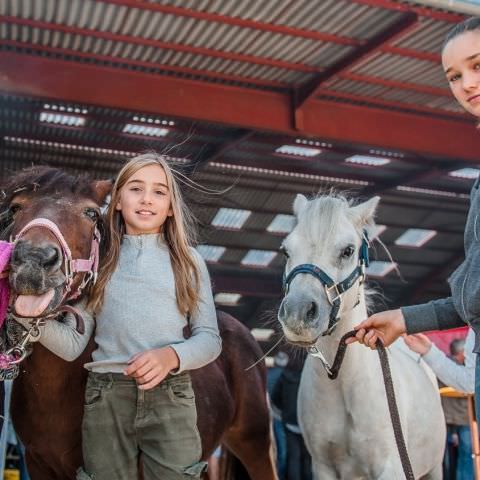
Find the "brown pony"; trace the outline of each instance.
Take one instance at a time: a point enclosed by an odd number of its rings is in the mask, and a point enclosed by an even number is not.
[[[277,479],[272,455],[269,414],[266,392],[266,373],[263,364],[246,371],[263,353],[248,330],[238,321],[222,312],[218,312],[218,322],[223,342],[223,351],[216,361],[202,368],[191,372],[198,412],[198,426],[202,441],[202,459],[206,460],[220,442],[242,463],[252,480],[273,480]],[[15,428],[26,448],[27,465],[32,480],[63,480],[74,479],[76,469],[82,465],[81,428],[86,371],[82,365],[89,360],[94,345],[92,339],[83,354],[73,362],[65,362],[38,343],[33,343],[32,353],[22,362],[20,375],[14,382],[12,398],[12,416]],[[89,181],[49,167],[35,167],[19,173],[6,184],[0,205],[6,237],[14,236],[33,219],[44,218],[56,224],[67,243],[74,259],[88,259],[95,225],[101,230],[102,220],[99,209],[111,189],[110,181]],[[66,276],[62,262],[62,249],[56,236],[47,229],[33,227],[24,234],[16,244],[12,257],[10,279],[13,296],[22,295],[43,297],[47,288],[55,291],[45,311],[49,313],[58,311]],[[73,290],[81,283],[85,273],[76,273],[73,280]]]

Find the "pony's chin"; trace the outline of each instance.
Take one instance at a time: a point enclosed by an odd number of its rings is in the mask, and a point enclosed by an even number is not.
[[[286,340],[291,344],[294,345],[306,348],[313,346],[317,341],[320,335],[309,335],[301,334],[303,335],[296,334],[288,329],[284,328],[284,332]]]
[[[293,344],[291,345],[298,346],[304,348],[308,348],[313,346],[316,344],[316,340],[311,342],[299,341],[292,341],[288,340],[288,343]]]

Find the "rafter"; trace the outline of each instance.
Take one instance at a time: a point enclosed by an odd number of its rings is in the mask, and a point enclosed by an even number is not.
[[[288,97],[284,94],[169,77],[156,74],[139,73],[117,68],[90,65],[7,52],[0,52],[0,91],[45,99],[78,102],[83,104],[130,110],[147,114],[167,115],[219,123],[239,128],[263,130],[291,135],[299,135],[291,126],[291,105]],[[472,122],[450,120],[376,108],[368,108],[325,100],[320,101],[314,100],[304,111],[304,134],[323,138],[328,141],[366,145],[409,152],[478,161],[480,138]]]
[[[403,35],[417,24],[418,18],[416,14],[408,12],[392,25],[371,38],[368,42],[354,50],[339,61],[321,73],[317,74],[308,84],[295,92],[295,113],[296,123],[302,123],[302,108],[312,99],[318,94],[325,82],[347,70],[369,57],[383,45]]]

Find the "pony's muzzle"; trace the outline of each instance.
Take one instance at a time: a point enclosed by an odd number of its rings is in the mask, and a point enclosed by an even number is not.
[[[34,245],[27,240],[19,240],[14,249],[12,255],[11,264],[14,269],[17,269],[22,266],[29,264],[33,267],[39,268],[47,272],[54,272],[60,269],[62,261],[62,253],[59,247],[53,243],[48,243],[38,246]]]
[[[300,329],[316,326],[319,320],[319,306],[315,300],[304,295],[298,296],[287,295],[282,302],[278,313],[278,317],[282,324],[294,331],[298,331]]]
[[[48,242],[38,246],[31,243],[30,241],[21,239],[17,242],[12,253],[10,280],[12,286],[17,293],[34,295],[43,293],[47,290],[55,287],[63,283],[64,279],[64,275],[61,269],[63,256],[58,246],[53,243]]]

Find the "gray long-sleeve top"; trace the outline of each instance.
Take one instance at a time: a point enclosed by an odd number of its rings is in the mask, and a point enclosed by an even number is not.
[[[403,307],[401,309],[406,323],[407,333],[416,333],[431,330],[441,330],[463,326],[468,323],[475,333],[475,343],[474,352],[480,353],[480,218],[480,176],[472,187],[470,195],[470,207],[466,224],[464,237],[465,259],[448,279],[451,289],[451,297],[432,301],[425,304]]]
[[[221,352],[221,338],[219,334],[209,275],[204,261],[193,248],[192,252],[199,266],[200,280],[198,287],[200,299],[197,310],[190,315],[191,338],[185,339],[183,333],[188,319],[179,312],[176,302],[175,284],[168,246],[160,235],[127,235],[123,237],[118,264],[106,288],[103,306],[96,318],[95,341],[98,347],[93,353],[91,362],[85,365],[86,369],[103,373],[108,372],[121,373],[126,368],[128,360],[137,353],[170,345],[176,352],[181,363],[176,373],[202,367],[215,359]],[[81,308],[86,330],[82,336],[75,329],[75,321],[72,315],[68,314],[63,322],[47,322],[40,340],[43,345],[65,360],[73,360],[83,352],[95,327],[95,321],[86,310]]]

